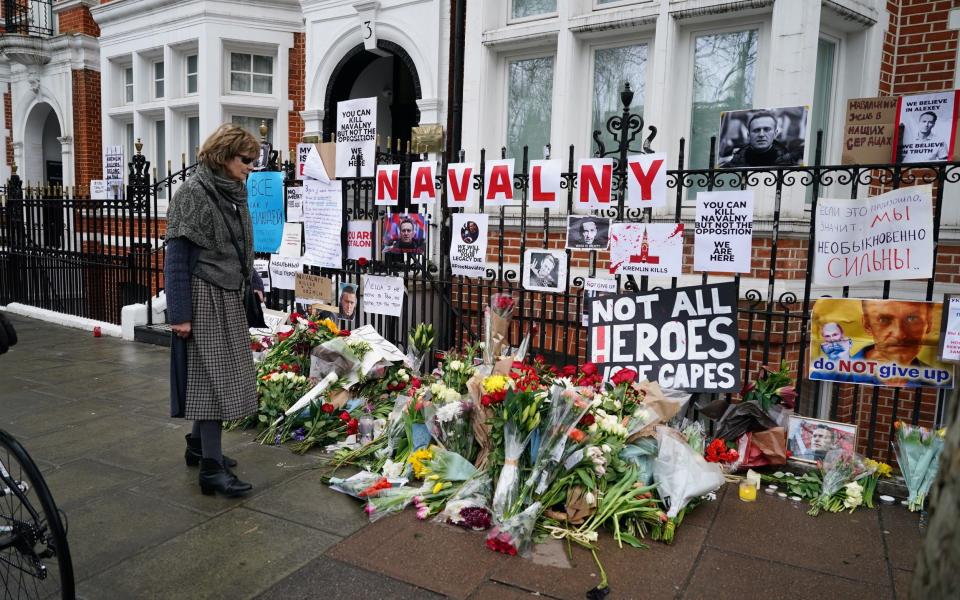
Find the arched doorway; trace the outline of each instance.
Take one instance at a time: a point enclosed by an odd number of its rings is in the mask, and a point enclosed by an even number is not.
[[[50,104],[41,101],[32,108],[27,118],[24,131],[23,150],[23,180],[48,185],[63,185],[62,145],[59,139],[62,134],[59,120],[56,113]]]
[[[382,145],[386,144],[387,137],[405,142],[410,139],[411,128],[419,124],[420,114],[416,102],[421,96],[420,82],[412,59],[402,47],[390,41],[379,40],[377,46],[382,52],[378,54],[366,51],[362,44],[351,49],[339,62],[331,75],[325,95],[323,132],[330,134],[336,129],[336,104],[341,101],[358,98],[377,97],[377,126]]]

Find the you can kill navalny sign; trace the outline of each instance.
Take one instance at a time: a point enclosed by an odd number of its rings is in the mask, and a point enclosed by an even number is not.
[[[589,334],[589,358],[609,377],[622,368],[631,368],[638,372],[639,378],[658,382],[662,387],[697,392],[737,392],[741,386],[736,283],[728,282],[644,293],[600,296],[590,301]]]

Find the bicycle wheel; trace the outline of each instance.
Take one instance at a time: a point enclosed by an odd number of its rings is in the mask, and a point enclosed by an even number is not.
[[[72,600],[75,596],[73,570],[64,523],[48,488],[39,470],[22,445],[5,431],[0,430],[0,585],[7,593],[2,597],[25,598],[60,598]]]

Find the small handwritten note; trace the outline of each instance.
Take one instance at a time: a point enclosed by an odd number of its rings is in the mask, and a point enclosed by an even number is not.
[[[403,278],[397,277],[366,275],[363,279],[363,304],[364,312],[399,317],[403,309],[405,290]]]

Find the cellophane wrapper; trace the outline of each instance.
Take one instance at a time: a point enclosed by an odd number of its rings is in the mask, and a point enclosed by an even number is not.
[[[589,405],[574,388],[567,388],[557,385],[551,391],[551,404],[548,418],[541,427],[541,440],[535,463],[531,474],[525,483],[524,488],[538,496],[546,491],[556,475],[563,460],[570,429],[574,427],[588,409]]]
[[[382,476],[378,474],[367,471],[361,471],[347,478],[341,478],[331,477],[329,481],[330,488],[334,490],[354,497],[359,498],[359,493],[368,488],[378,481]]]
[[[667,433],[668,429],[664,427],[657,427],[659,451],[654,464],[654,479],[661,497],[668,501],[667,517],[675,518],[690,501],[720,488],[726,482],[719,465],[706,462],[702,455],[698,454],[686,443]]]
[[[441,512],[435,520],[439,522],[451,524],[463,528],[477,531],[489,529],[492,524],[492,513],[490,506],[492,491],[492,482],[490,476],[485,473],[480,473],[466,481],[450,498]]]
[[[509,518],[491,529],[487,536],[486,545],[492,550],[510,555],[526,555],[532,544],[534,528],[542,508],[540,502],[535,502],[521,512]]]
[[[493,498],[493,512],[498,522],[502,521],[511,515],[509,511],[513,510],[519,491],[520,484],[519,461],[529,440],[529,436],[523,438],[514,421],[506,421],[504,428],[503,436],[504,442],[504,464],[500,472]]]
[[[403,487],[391,488],[382,490],[375,496],[368,499],[367,504],[364,510],[368,515],[370,522],[375,522],[382,518],[402,511],[412,503],[414,497],[422,492],[421,488],[409,487]]]
[[[909,494],[908,507],[912,512],[922,508],[927,494],[936,476],[939,463],[939,458],[944,446],[944,438],[936,433],[922,427],[901,423],[897,428],[894,441],[894,450]]]

